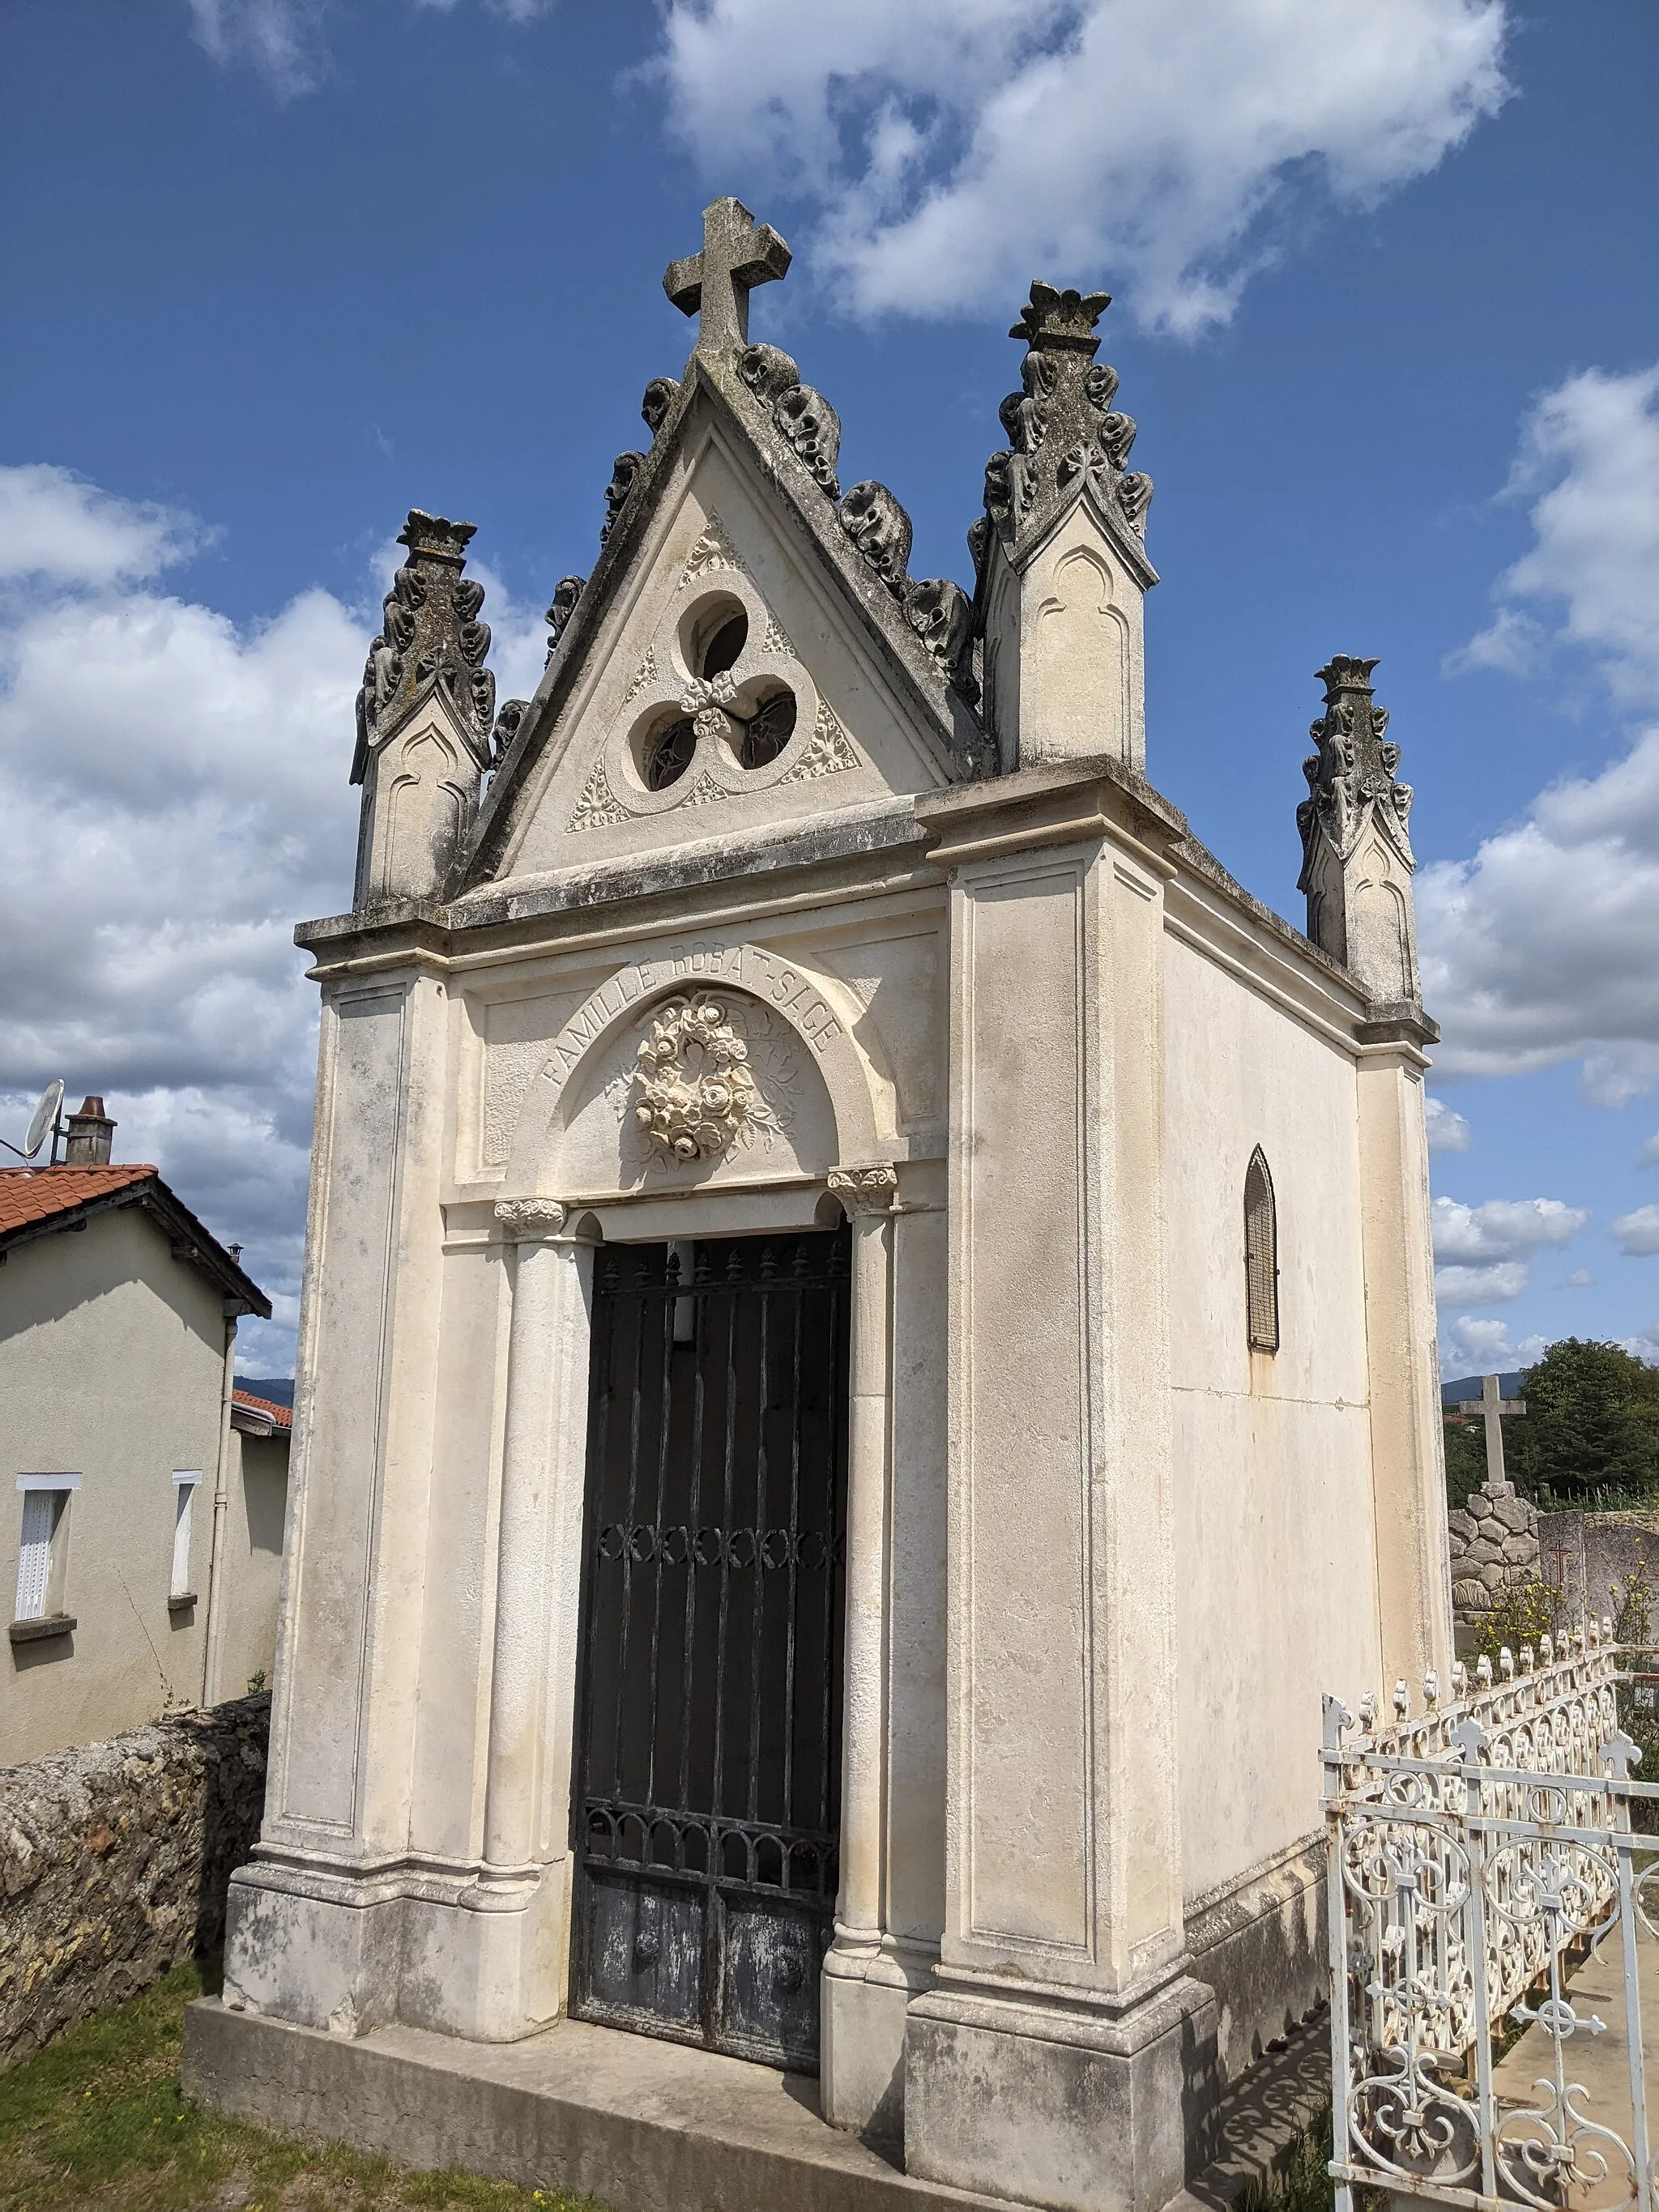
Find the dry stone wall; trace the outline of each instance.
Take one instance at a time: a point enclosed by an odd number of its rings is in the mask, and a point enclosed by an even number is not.
[[[1509,1482],[1489,1480],[1469,1498],[1466,1508],[1450,1512],[1448,1522],[1455,1624],[1459,1631],[1473,1631],[1507,1590],[1537,1580],[1541,1573],[1538,1510]]]
[[[270,1698],[267,1692],[210,1710],[167,1717],[100,1745],[76,1748],[0,1771],[0,2070],[19,2062],[74,2023],[135,1994],[196,1950],[211,1948],[222,1939],[228,1879],[257,1840],[264,1804]]]

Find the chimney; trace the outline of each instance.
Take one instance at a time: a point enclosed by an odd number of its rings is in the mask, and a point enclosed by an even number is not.
[[[115,1121],[106,1115],[102,1096],[91,1095],[85,1097],[79,1110],[68,1119],[64,1164],[79,1166],[93,1166],[110,1164]]]

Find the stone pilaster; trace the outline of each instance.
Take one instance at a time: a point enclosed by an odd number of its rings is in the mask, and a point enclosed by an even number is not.
[[[397,2002],[401,1932],[399,1863],[407,1850],[440,1318],[446,996],[440,981],[417,970],[331,982],[323,1006],[304,1294],[299,1332],[289,1534],[274,1685],[270,1783],[260,1848],[232,1881],[226,1947],[226,2002],[355,2033],[392,2015]]]
[[[1171,822],[1127,775],[1095,766],[919,802],[951,883],[950,1443],[946,1920],[935,1986],[910,2002],[905,2092],[906,2164],[930,2179],[1077,2212],[1153,2212],[1182,2185],[1188,2139],[1214,2087],[1214,1999],[1186,1970],[1175,1701],[1176,1629],[1169,1350],[1166,1314],[1163,1067],[1164,897]]]

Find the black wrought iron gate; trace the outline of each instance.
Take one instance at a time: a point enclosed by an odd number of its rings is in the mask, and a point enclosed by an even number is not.
[[[571,2008],[577,2014],[803,2070],[817,2066],[819,1966],[830,1936],[837,1881],[843,1620],[848,1239],[842,1233],[611,1248],[599,1255],[595,1288],[586,1520],[581,1744],[574,1818],[578,1864]]]

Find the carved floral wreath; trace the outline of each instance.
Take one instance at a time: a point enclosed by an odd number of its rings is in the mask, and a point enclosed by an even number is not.
[[[750,1146],[757,1133],[781,1134],[781,1123],[761,1091],[748,1060],[748,1046],[730,1022],[724,1006],[710,1000],[684,998],[669,1000],[637,1048],[635,1120],[656,1152],[666,1160],[683,1164],[721,1156],[735,1143]]]

